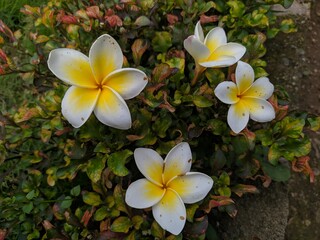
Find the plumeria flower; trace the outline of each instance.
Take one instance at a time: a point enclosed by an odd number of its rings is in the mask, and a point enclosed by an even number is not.
[[[192,154],[188,143],[180,143],[169,152],[164,161],[158,153],[153,150],[144,148],[139,148],[135,150],[134,155],[135,161],[140,171],[146,178],[138,180],[132,183],[127,190],[125,200],[128,205],[135,208],[142,209],[152,207],[153,216],[162,228],[177,236],[182,230],[186,221],[186,210],[184,203],[190,204],[202,200],[208,193],[212,187],[214,181],[210,177],[202,173],[190,172],[192,160]]]
[[[196,25],[194,35],[189,36],[188,38],[184,40],[184,46],[191,56],[195,59],[196,63],[206,68],[211,67],[224,67],[232,65],[236,63],[246,52],[246,48],[240,44],[236,43],[227,43],[227,38],[225,32],[222,28],[218,27],[211,29],[205,37],[199,20]]]
[[[255,121],[260,122],[267,122],[273,120],[275,117],[274,107],[266,100],[273,95],[274,87],[267,77],[262,77],[254,81],[254,72],[251,66],[245,62],[239,61],[235,73],[235,83],[231,81],[225,81],[219,84],[214,91],[215,95],[223,102],[231,105],[228,112],[227,120],[229,125],[234,132],[238,133],[245,128],[250,118]]]
[[[60,79],[71,86],[67,91],[62,101],[62,113],[72,126],[76,128],[82,126],[93,112],[99,121],[109,126],[119,129],[129,129],[131,126],[131,115],[125,100],[130,99],[136,96],[143,90],[147,83],[147,77],[145,73],[137,69],[131,68],[122,68],[123,60],[123,55],[119,44],[109,34],[104,34],[97,39],[90,48],[89,57],[76,50],[64,48],[52,50],[49,56],[48,63],[49,69]]]

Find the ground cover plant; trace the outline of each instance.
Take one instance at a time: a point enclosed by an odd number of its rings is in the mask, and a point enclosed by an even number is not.
[[[266,49],[263,43],[281,31],[287,33],[295,31],[293,21],[289,19],[278,21],[271,9],[272,4],[279,3],[288,8],[292,1],[219,1],[156,1],[152,0],[130,1],[65,1],[53,0],[39,7],[25,5],[21,11],[26,17],[23,27],[12,30],[1,20],[0,25],[1,61],[0,72],[3,76],[15,73],[22,85],[27,86],[28,98],[20,105],[2,110],[0,118],[0,180],[1,184],[0,207],[0,233],[10,239],[218,239],[216,221],[217,211],[226,212],[226,217],[237,215],[233,196],[259,192],[255,185],[260,180],[266,187],[273,181],[287,181],[292,171],[307,173],[313,182],[313,173],[308,163],[311,144],[305,130],[319,130],[320,118],[311,114],[288,111],[289,100],[284,86],[274,86],[270,75],[264,69],[267,63],[263,59]]]

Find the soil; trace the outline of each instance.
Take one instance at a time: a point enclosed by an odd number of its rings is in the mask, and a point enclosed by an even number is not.
[[[220,229],[222,229],[221,238],[229,240],[319,240],[320,235],[320,141],[320,132],[316,133],[309,133],[312,141],[312,151],[310,164],[315,174],[315,183],[310,183],[309,178],[302,174],[293,174],[291,180],[287,183],[272,183],[268,189],[260,188],[261,194],[252,196],[248,195],[237,200],[238,213],[235,219],[227,218],[223,219],[219,224]],[[311,3],[311,10],[310,19],[295,16],[298,29],[297,33],[287,34],[280,34],[274,39],[269,41],[267,45],[268,52],[265,59],[268,63],[267,71],[270,73],[269,77],[272,82],[284,86],[289,93],[291,100],[290,111],[305,111],[320,115],[320,1],[316,0]]]

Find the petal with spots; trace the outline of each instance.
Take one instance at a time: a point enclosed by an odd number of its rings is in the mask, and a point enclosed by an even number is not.
[[[163,173],[164,183],[168,183],[172,178],[179,175],[183,175],[188,172],[190,171],[192,162],[192,155],[190,147],[188,143],[183,142],[177,145],[173,148],[170,151],[167,155],[164,162],[164,169]]]
[[[161,186],[163,185],[162,181],[162,177],[163,167],[164,162],[161,156],[155,151],[151,149],[143,148],[137,148],[134,152],[134,158],[138,168],[141,173],[149,180],[155,184]]]
[[[198,21],[195,27],[195,31],[194,34],[197,39],[201,42],[203,43],[204,41],[204,35],[202,27],[200,21]]]
[[[82,126],[87,120],[91,114],[94,109],[100,93],[101,91],[98,89],[90,89],[82,88],[74,86],[71,86],[67,91],[64,96],[62,102],[62,113],[63,115],[73,127],[78,128]]]
[[[132,68],[123,68],[125,69],[120,69],[115,71],[108,75],[106,79],[102,81],[104,86],[105,85],[111,88],[121,95],[125,100],[130,99],[136,96],[144,89],[148,82],[148,79],[145,73],[140,70]]]
[[[255,121],[260,122],[267,122],[273,120],[275,117],[275,111],[272,105],[267,101],[263,99],[254,98],[248,97],[244,97],[242,100],[249,110],[250,114],[250,118]]]
[[[227,104],[233,104],[239,101],[239,97],[237,95],[238,91],[237,87],[235,83],[231,81],[223,81],[225,82],[221,82],[215,89],[214,92],[218,99],[223,102]]]
[[[246,106],[247,105],[244,105],[243,101],[240,101],[235,104],[231,105],[228,111],[227,120],[228,123],[233,132],[238,133],[242,131],[246,126],[249,120],[249,111]]]
[[[248,64],[244,62],[240,61],[239,61],[236,69],[235,76],[238,89],[238,94],[242,94],[250,88],[254,81],[254,72],[252,67]]]
[[[177,193],[171,189],[167,189],[167,190],[163,198],[157,204],[152,207],[153,215],[155,219],[163,229],[164,229],[175,235],[177,235],[182,231],[186,221],[186,210],[183,202]]]
[[[222,29],[224,28],[216,27],[209,31],[209,32],[206,36],[204,43],[209,49],[211,54],[215,50],[220,46],[225,45],[227,42],[227,38],[224,30]]]
[[[244,54],[246,50],[246,48],[240,44],[236,43],[227,43],[227,44],[220,46],[214,51],[211,54],[207,60],[207,62],[214,61],[218,61],[224,58],[225,57],[233,57],[234,59],[234,61],[229,63],[228,67],[229,66],[237,62]]]
[[[208,48],[198,39],[193,35],[184,40],[184,47],[195,60],[197,62],[203,61],[207,59],[210,55],[210,52]]]
[[[66,83],[72,85],[87,88],[96,88],[97,86],[90,65],[88,57],[80,52],[73,49],[62,48],[56,49],[51,51],[49,55],[48,62],[48,66],[51,71],[60,79]]]
[[[125,130],[131,128],[131,117],[130,112],[127,105],[121,96],[116,92],[110,88],[104,87],[102,91],[97,102],[94,112],[98,120],[106,125],[119,129]]]
[[[90,48],[89,55],[90,64],[94,74],[96,81],[100,84],[104,78],[112,72],[116,70],[121,68],[123,63],[123,55],[120,47],[118,43],[108,34],[104,34],[97,39]]]
[[[274,89],[274,87],[272,83],[270,83],[269,79],[266,77],[262,77],[256,80],[255,80],[251,87],[244,93],[244,96],[249,97],[259,98],[263,99],[267,99],[271,97],[273,93]]]
[[[212,178],[202,173],[190,172],[183,176],[178,176],[171,181],[168,185],[168,188],[170,188],[177,192],[178,194],[181,198],[184,203],[191,204],[199,201],[203,199],[208,193],[211,189],[213,185],[213,181]]]
[[[162,198],[164,195],[166,190],[154,184],[146,179],[140,179],[136,181],[132,183],[131,183],[126,192],[125,198],[125,202],[130,206],[135,208],[142,209],[151,207],[158,203]]]

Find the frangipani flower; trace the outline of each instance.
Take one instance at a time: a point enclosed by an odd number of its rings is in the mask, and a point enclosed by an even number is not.
[[[127,190],[125,200],[128,205],[135,208],[142,209],[152,207],[153,216],[160,226],[173,234],[178,235],[182,230],[185,224],[186,218],[186,210],[184,203],[190,204],[202,200],[208,193],[212,187],[214,181],[210,177],[202,173],[190,172],[192,160],[192,154],[188,143],[180,143],[169,152],[164,161],[158,153],[151,149],[141,148],[136,149],[134,153],[134,157],[139,170],[146,178],[138,180],[132,183]]]
[[[208,33],[204,39],[204,35],[201,25],[199,20],[195,28],[195,33],[184,40],[184,47],[195,60],[197,64],[207,68],[210,67],[224,67],[232,65],[236,63],[246,52],[246,48],[240,44],[236,43],[227,43],[227,38],[225,32],[222,28],[218,27],[214,28],[208,32]]]
[[[71,86],[67,91],[62,101],[62,113],[72,126],[77,128],[83,125],[87,120],[93,111],[99,121],[109,126],[120,129],[129,129],[131,126],[131,115],[125,100],[130,99],[136,96],[143,90],[147,83],[147,77],[145,73],[137,69],[131,68],[122,68],[123,60],[123,55],[119,45],[109,34],[104,34],[97,39],[90,48],[89,57],[76,50],[64,48],[52,50],[49,56],[48,63],[49,69],[60,79]]]
[[[227,120],[229,125],[234,132],[238,133],[244,129],[249,121],[249,117],[253,120],[259,122],[267,122],[273,120],[275,117],[275,112],[272,106],[267,100],[273,93],[274,87],[267,77],[261,77],[254,82],[254,72],[252,68],[249,64],[239,61],[235,73],[236,83],[229,81],[225,81],[219,84],[214,91],[215,95],[223,102],[231,105],[228,112]]]

